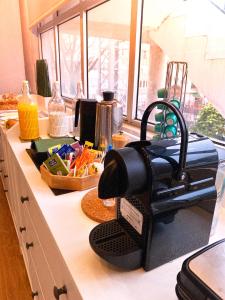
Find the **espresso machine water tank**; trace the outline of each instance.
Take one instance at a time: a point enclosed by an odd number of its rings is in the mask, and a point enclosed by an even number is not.
[[[196,135],[188,135],[186,124],[180,111],[170,104],[162,101],[158,101],[151,104],[144,113],[141,126],[141,140],[128,144],[125,148],[109,151],[105,158],[104,169],[99,182],[98,190],[100,198],[104,199],[116,197],[117,209],[117,219],[96,226],[90,233],[89,240],[92,248],[98,255],[110,263],[122,268],[130,270],[138,268],[142,266],[146,271],[150,270],[203,246],[208,243],[217,194],[215,187],[215,181],[218,164],[218,155],[214,145],[208,138]],[[181,138],[165,139],[157,141],[146,141],[146,134],[147,122],[150,112],[159,104],[163,104],[176,114],[180,126]]]

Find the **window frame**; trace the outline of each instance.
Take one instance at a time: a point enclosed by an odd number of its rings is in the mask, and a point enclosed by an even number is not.
[[[84,89],[84,94],[88,97],[88,72],[87,68],[88,64],[88,53],[87,44],[88,40],[87,23],[87,12],[111,0],[86,0],[88,1],[83,1],[77,4],[60,15],[57,10],[52,20],[43,24],[39,23],[37,31],[39,38],[40,55],[42,59],[42,49],[41,34],[51,29],[54,29],[55,56],[56,60],[56,79],[61,82],[59,40],[59,25],[60,25],[80,15],[80,31],[81,53],[81,78]],[[136,103],[138,94],[138,83],[137,79],[139,75],[139,57],[141,33],[141,19],[143,4],[143,0],[131,0],[131,15],[129,49],[129,56],[128,79],[127,114],[124,118],[125,122],[136,126],[140,126],[140,121],[135,119]],[[69,105],[71,102],[71,98],[63,97],[63,98]]]
[[[48,28],[47,30],[43,31],[39,34],[39,48],[40,58],[44,59],[43,54],[43,49],[42,34],[43,34],[51,30],[53,30],[54,38],[54,47],[55,63],[55,70],[56,80],[58,80],[57,63],[57,58],[56,45],[55,28],[53,27]]]
[[[56,79],[61,81],[59,44],[59,25],[60,25],[80,15],[80,30],[81,64],[81,79],[83,84],[84,94],[87,98],[88,94],[88,53],[87,44],[88,40],[87,21],[87,12],[111,0],[87,0],[85,1],[81,1],[73,7],[60,14],[56,11],[53,15],[53,19],[48,22],[42,22],[37,25],[36,30],[38,35],[40,56],[42,59],[42,47],[41,34],[51,29],[55,30],[54,31],[55,54],[56,70]],[[137,113],[139,85],[139,75],[141,55],[141,49],[142,27],[143,17],[144,1],[148,0],[131,0],[131,6],[130,41],[129,56],[128,79],[127,114],[124,118],[124,124],[131,125],[140,128],[141,121],[137,117]],[[218,6],[214,0],[208,0],[210,2],[224,13],[225,12],[222,8]],[[71,105],[72,101],[71,98],[63,97],[67,104],[67,105]],[[148,123],[148,130],[153,131],[154,124]]]

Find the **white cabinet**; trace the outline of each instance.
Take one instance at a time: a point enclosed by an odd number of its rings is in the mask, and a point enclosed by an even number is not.
[[[21,169],[16,155],[13,151],[5,136],[4,132],[0,129],[1,135],[1,143],[0,152],[2,180],[4,184],[4,190],[6,187],[5,178],[7,178],[7,198],[18,237],[21,250],[24,260],[32,290],[33,299],[42,300],[75,300],[80,298],[75,284],[65,264],[62,256],[51,233],[34,196]]]
[[[8,189],[8,180],[7,163],[6,157],[7,155],[7,144],[5,135],[3,131],[4,130],[0,130],[0,174],[2,181],[3,187],[5,192],[7,193]]]

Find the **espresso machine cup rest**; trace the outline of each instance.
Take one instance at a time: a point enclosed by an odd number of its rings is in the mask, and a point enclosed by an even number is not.
[[[104,170],[100,179],[98,189],[99,197],[103,199],[116,197],[117,215],[116,220],[103,223],[97,226],[91,231],[89,238],[92,249],[101,257],[113,265],[129,270],[141,267],[148,271],[207,244],[209,238],[216,198],[215,180],[218,166],[218,155],[213,143],[207,138],[188,133],[184,119],[180,111],[172,105],[163,101],[158,101],[149,105],[143,116],[141,124],[141,141],[129,143],[125,148],[109,151],[105,157]],[[162,104],[176,114],[180,128],[181,138],[165,139],[157,141],[146,141],[146,135],[147,121],[150,113],[158,104]]]

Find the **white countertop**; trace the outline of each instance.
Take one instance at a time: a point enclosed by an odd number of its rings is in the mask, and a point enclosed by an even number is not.
[[[91,229],[98,224],[91,220],[82,212],[80,203],[83,196],[87,191],[79,192],[73,192],[63,195],[55,196],[45,182],[41,179],[41,175],[24,149],[30,148],[30,143],[21,143],[18,137],[18,124],[6,132],[10,144],[17,157],[19,163],[28,183],[48,225],[71,274],[83,299],[93,300],[118,299],[128,300],[171,299],[177,299],[175,292],[176,277],[181,268],[182,263],[186,257],[190,256],[191,253],[146,273],[143,269],[128,272],[119,270],[106,263],[102,260],[94,253],[89,244],[89,234]],[[217,224],[215,232],[211,239],[211,242],[225,237],[225,209],[221,209],[219,213],[219,220]],[[46,136],[47,118],[40,120],[40,134]]]

